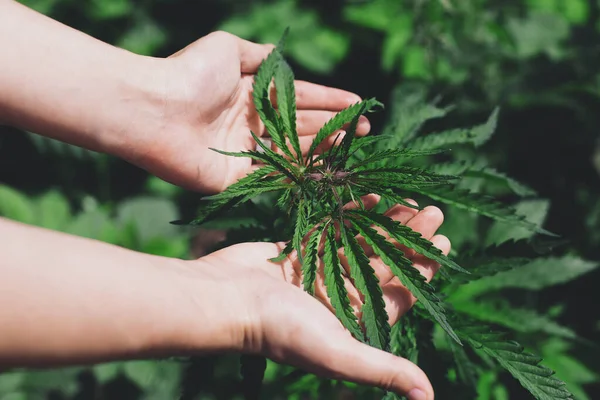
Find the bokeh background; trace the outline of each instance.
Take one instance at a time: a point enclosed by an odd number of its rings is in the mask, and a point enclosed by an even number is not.
[[[544,227],[567,239],[558,251],[588,262],[585,275],[574,274],[570,282],[547,288],[534,286],[524,293],[506,292],[504,296],[515,296],[544,315],[551,315],[574,335],[548,336],[544,328],[522,333],[526,342],[538,350],[580,400],[600,398],[598,389],[600,328],[600,271],[595,268],[600,258],[600,3],[596,0],[283,0],[279,1],[203,0],[21,0],[24,4],[99,39],[144,55],[167,56],[215,29],[224,30],[256,42],[276,42],[286,27],[291,28],[286,54],[298,78],[353,91],[364,97],[373,96],[388,104],[397,88],[455,106],[442,127],[482,123],[496,106],[500,106],[498,129],[493,139],[468,157],[485,160],[533,188],[541,198],[523,212],[546,211]],[[201,255],[221,232],[188,233],[169,225],[168,221],[192,214],[200,196],[172,186],[123,161],[6,127],[0,127],[0,215],[37,225],[94,238],[149,253],[188,258]],[[235,397],[238,377],[237,358],[233,356],[198,364],[199,371],[190,370],[182,360],[142,361],[43,371],[17,371],[0,375],[0,400],[51,399],[176,399],[187,376],[197,388],[187,399],[226,399]],[[326,382],[271,363],[267,367],[265,398],[371,398],[372,393],[352,385]],[[510,379],[492,372],[480,376],[477,399],[528,398]],[[456,248],[481,240],[466,214],[449,213],[445,230]],[[374,133],[383,129],[392,111],[372,115]],[[437,393],[440,399],[454,399],[451,393]]]

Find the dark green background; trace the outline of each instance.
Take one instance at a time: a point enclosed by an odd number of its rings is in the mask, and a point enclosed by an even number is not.
[[[600,260],[600,3],[594,0],[448,0],[292,1],[74,0],[28,0],[23,3],[98,38],[141,54],[167,56],[213,30],[223,29],[257,42],[275,42],[287,26],[292,29],[286,54],[298,78],[350,90],[364,97],[374,96],[388,104],[392,90],[400,84],[423,88],[432,98],[439,95],[443,104],[456,104],[456,110],[440,126],[470,125],[482,122],[496,105],[501,107],[498,130],[494,138],[474,155],[491,161],[492,165],[534,188],[541,197],[551,202],[545,227],[570,241],[560,249],[590,260]],[[52,142],[4,126],[0,132],[0,215],[16,209],[23,220],[153,253],[183,257],[202,252],[197,240],[191,248],[188,235],[166,224],[179,215],[191,215],[200,195],[177,189],[122,161]],[[126,395],[123,388],[130,384],[143,398],[169,398],[179,383],[179,367],[153,362],[97,367],[92,374],[76,370],[41,374],[23,373],[12,383],[0,375],[0,400],[51,398],[95,398],[77,388],[97,388],[97,383],[77,386],[77,378],[106,384],[101,398],[139,398]],[[593,343],[600,343],[600,270],[565,285],[527,295],[526,300],[546,309],[561,304],[564,308],[559,320]],[[597,348],[576,345],[569,360],[579,359],[593,372],[600,368]],[[390,112],[372,115],[374,133],[382,129]],[[452,241],[472,240],[450,226],[446,232]],[[222,377],[236,374],[224,363]],[[598,398],[591,385],[587,386],[589,398]],[[502,399],[499,393],[479,398]],[[436,130],[435,122],[425,129]],[[274,365],[272,379],[279,373]],[[453,398],[440,393],[439,398]]]

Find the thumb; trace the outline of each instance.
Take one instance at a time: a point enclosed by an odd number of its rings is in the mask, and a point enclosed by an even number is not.
[[[241,64],[241,73],[252,74],[256,72],[260,64],[269,54],[275,47],[273,44],[258,44],[239,38],[238,39],[238,52]]]
[[[407,396],[409,400],[434,400],[433,388],[424,372],[413,363],[405,359],[372,347],[347,336],[345,339],[328,340],[327,344],[323,343],[319,359],[324,361],[324,366],[314,365],[317,369],[323,369],[323,373],[334,378],[377,387]]]

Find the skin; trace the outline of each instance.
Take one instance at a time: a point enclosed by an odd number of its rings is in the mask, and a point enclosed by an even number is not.
[[[249,130],[261,135],[266,134],[251,100],[252,81],[259,64],[273,50],[273,45],[261,45],[249,42],[224,32],[211,33],[167,58],[143,57],[106,44],[39,14],[11,0],[0,0],[0,42],[4,58],[12,63],[0,63],[0,121],[15,126],[90,149],[115,155],[147,170],[160,178],[189,189],[210,193],[218,192],[248,173],[252,168],[250,160],[223,156],[208,149],[213,148],[227,151],[254,150],[255,146]],[[305,152],[319,128],[339,111],[361,100],[358,96],[350,92],[296,80],[298,130],[302,147]],[[366,135],[370,128],[368,120],[363,117],[358,127],[358,135]]]
[[[1,249],[3,256],[0,260],[0,302],[12,306],[0,308],[0,367],[65,365],[149,357],[233,351],[264,355],[276,361],[297,366],[321,375],[386,388],[404,395],[417,388],[422,394],[411,394],[413,399],[433,399],[433,390],[425,374],[411,362],[365,345],[353,339],[330,311],[330,303],[325,293],[322,277],[316,280],[316,299],[302,291],[300,269],[293,254],[281,263],[268,262],[268,258],[277,256],[285,243],[245,243],[232,246],[192,261],[165,258],[135,252],[100,242],[0,219]],[[402,206],[396,206],[387,211],[389,216],[410,226],[423,234],[446,254],[451,244],[444,236],[434,234],[444,217],[435,206],[419,211]],[[415,299],[368,248],[371,263],[381,281],[390,323],[394,323],[411,307]],[[417,267],[429,280],[440,266],[419,255],[407,253]],[[361,307],[360,295],[349,279],[344,277],[356,313]],[[374,195],[363,199],[368,207],[378,201]],[[25,251],[34,243],[36,251]]]
[[[0,218],[0,304],[11,305],[0,309],[0,368],[65,365],[161,356],[184,355],[232,351],[261,354],[283,363],[296,365],[322,375],[390,389],[414,400],[433,399],[433,391],[425,374],[415,364],[355,341],[330,311],[331,306],[324,290],[322,271],[317,277],[315,298],[300,290],[301,272],[293,254],[279,265],[266,260],[277,255],[284,243],[244,243],[189,261],[146,255],[95,241],[32,227]],[[273,46],[255,44],[222,32],[210,34],[168,58],[143,57],[108,45],[39,14],[11,0],[0,0],[0,47],[7,62],[0,63],[0,122],[94,150],[121,157],[172,183],[203,192],[218,192],[256,167],[246,159],[225,157],[207,149],[211,147],[232,151],[254,149],[249,130],[266,136],[251,101],[252,75]],[[298,127],[302,149],[306,150],[319,128],[338,111],[359,100],[358,95],[297,80]],[[447,238],[434,234],[444,219],[440,210],[432,206],[420,211],[397,205],[388,211],[389,216],[416,229],[447,254],[451,246]],[[396,322],[416,301],[366,245],[365,248],[382,286],[390,323]],[[440,266],[407,250],[407,255],[429,281]],[[344,278],[355,312],[360,316],[361,296],[350,279]],[[357,134],[368,134],[369,122],[362,118]],[[371,208],[379,199],[369,195],[362,200]],[[323,147],[332,145],[334,134]]]

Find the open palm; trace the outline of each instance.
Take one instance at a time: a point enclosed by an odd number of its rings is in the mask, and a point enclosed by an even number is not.
[[[322,269],[316,282],[315,299],[301,290],[301,269],[293,256],[278,264],[268,262],[268,258],[277,256],[283,245],[274,243],[242,243],[205,256],[202,260],[214,265],[233,265],[249,290],[250,301],[258,310],[257,322],[246,332],[245,351],[263,354],[275,360],[293,364],[322,375],[385,388],[405,394],[415,387],[425,390],[422,399],[433,399],[433,392],[427,378],[421,370],[410,362],[356,341],[327,308],[331,308],[323,283]],[[388,210],[387,215],[419,232],[447,255],[451,245],[446,237],[434,234],[443,221],[443,214],[435,207],[428,207],[419,212],[410,208],[398,205]],[[382,287],[390,322],[394,324],[414,303],[415,299],[374,253],[365,244],[365,248]],[[420,255],[406,251],[407,255],[426,278],[430,281],[440,265]],[[354,310],[358,316],[362,303],[361,296],[349,278],[344,278]],[[367,196],[364,200],[367,207],[372,206],[378,199],[374,196]]]
[[[274,46],[254,44],[224,32],[215,32],[204,37],[164,60],[167,78],[164,99],[164,123],[154,135],[149,135],[148,146],[142,166],[162,178],[178,185],[210,193],[219,192],[251,171],[251,159],[227,157],[209,150],[211,148],[228,151],[253,150],[257,147],[249,131],[261,136],[267,136],[252,100],[252,87],[254,75],[263,59],[267,56]],[[297,114],[297,127],[302,148],[307,151],[318,130],[339,111],[361,100],[357,95],[341,90],[296,80]],[[367,134],[370,127],[367,119],[362,117],[357,130],[358,136]],[[323,147],[331,145],[332,137]]]

